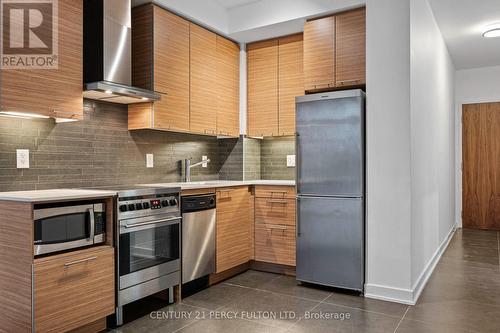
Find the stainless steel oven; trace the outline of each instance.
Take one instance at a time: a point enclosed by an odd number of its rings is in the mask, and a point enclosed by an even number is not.
[[[104,203],[60,203],[56,204],[46,204],[36,205],[34,211],[34,252],[35,256],[88,246],[105,242],[105,235],[106,215]]]
[[[142,188],[118,192],[117,201],[117,249],[117,300],[116,321],[118,326],[123,323],[122,307],[127,304],[166,289],[170,289],[169,296],[172,297],[173,286],[180,285],[181,253],[181,235],[180,188],[160,189]]]

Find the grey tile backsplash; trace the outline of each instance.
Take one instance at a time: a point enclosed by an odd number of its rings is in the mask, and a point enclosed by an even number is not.
[[[286,168],[286,154],[293,154],[294,147],[293,139],[288,138],[257,140],[244,138],[219,140],[213,137],[148,130],[127,131],[127,110],[126,106],[101,103],[85,100],[84,120],[72,123],[55,124],[50,120],[34,120],[0,117],[0,191],[32,190],[37,189],[88,187],[158,182],[175,182],[181,180],[181,159],[192,158],[196,163],[206,154],[211,160],[207,168],[196,167],[192,171],[192,180],[212,180],[275,179],[294,179],[295,173],[294,168]],[[30,149],[30,169],[16,169],[16,149]],[[154,168],[146,168],[145,154],[154,154]],[[244,150],[248,158],[243,162]]]

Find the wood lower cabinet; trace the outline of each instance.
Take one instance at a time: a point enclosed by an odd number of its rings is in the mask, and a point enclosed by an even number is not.
[[[94,248],[35,260],[34,265],[34,326],[36,332],[65,332],[95,321],[114,313],[115,305],[114,249],[108,246]]]
[[[0,111],[6,111],[37,114],[55,118],[83,119],[83,0],[69,0],[56,2],[58,6],[58,69],[1,69],[0,100]]]
[[[215,34],[205,29],[194,24],[190,24],[190,127],[189,129],[191,133],[195,133],[216,135],[217,117],[217,84],[216,80],[217,58],[217,39]]]
[[[255,260],[269,263],[293,266],[296,266],[296,247],[295,226],[255,223]]]
[[[265,262],[284,265],[295,266],[296,248],[296,213],[295,188],[290,186],[255,186],[255,260]]]
[[[335,17],[325,17],[327,18],[318,19],[306,22],[304,28],[304,90],[309,91],[320,89],[327,89],[335,86],[335,44]]]
[[[336,87],[350,86],[357,85],[361,85],[366,83],[366,35],[365,8],[360,9],[340,14],[336,16],[336,36],[335,40],[336,48]]]
[[[240,128],[239,121],[240,117],[239,112],[239,72],[240,70],[239,65],[240,49],[238,45],[233,42],[219,36],[217,36],[217,88],[217,135],[234,137],[238,137],[240,133]]]
[[[220,273],[237,266],[246,263],[250,260],[250,255],[249,241],[251,228],[248,211],[249,211],[249,190],[246,185],[245,187],[240,187],[219,189],[216,191],[217,203],[217,217],[216,240],[216,273]]]

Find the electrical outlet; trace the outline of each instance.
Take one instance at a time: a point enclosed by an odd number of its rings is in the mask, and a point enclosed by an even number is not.
[[[153,168],[154,166],[154,155],[152,154],[146,154],[146,160],[147,168]]]
[[[17,168],[24,169],[29,168],[29,150],[27,149],[18,149],[16,150],[17,158]]]
[[[296,165],[295,166],[296,156],[294,155],[287,155],[287,167],[295,167]]]
[[[206,156],[202,156],[202,161],[204,161],[208,160],[208,157]],[[203,163],[202,166],[203,168],[207,168],[207,164],[209,163]]]

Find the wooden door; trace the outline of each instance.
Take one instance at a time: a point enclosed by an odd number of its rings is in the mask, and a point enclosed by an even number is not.
[[[249,196],[248,187],[238,187],[236,188],[230,188],[218,189],[216,193],[217,199],[216,257],[216,272],[219,273],[250,261],[250,255],[249,240],[250,236],[249,215]]]
[[[328,17],[306,22],[304,28],[304,58],[303,62],[304,70],[304,90],[309,91],[327,89],[335,86],[335,49],[334,45],[335,39],[335,17]]]
[[[278,135],[278,39],[273,39],[249,44],[247,48],[248,102],[248,135],[257,137]]]
[[[304,95],[303,72],[303,34],[296,34],[279,39],[279,88],[279,136],[295,135],[295,97]]]
[[[162,98],[160,102],[155,102],[154,119],[154,127],[160,129],[168,129],[176,131],[189,131],[189,82],[190,78],[189,73],[189,45],[190,41],[189,30],[189,22],[161,8],[154,6],[154,25],[153,29],[154,33],[154,90],[162,94]]]
[[[464,228],[487,229],[500,230],[500,128],[500,103],[487,103],[485,104],[472,104],[463,106],[462,133],[462,153],[463,157],[462,174],[462,201],[463,207],[462,222]]]
[[[336,87],[346,86],[361,85],[366,83],[366,67],[365,63],[366,55],[366,29],[365,8],[359,9],[340,14],[336,16],[336,33],[335,37],[336,45],[336,59],[335,63],[336,69]]]
[[[217,56],[217,43],[215,34],[195,24],[191,24],[190,27],[190,132],[195,133],[214,135],[216,134],[217,96],[217,82],[216,78]]]
[[[238,137],[240,132],[239,129],[239,56],[240,50],[238,45],[231,41],[217,35],[217,113],[217,134],[227,136]]]
[[[0,89],[1,101],[0,110],[5,111],[10,111],[32,113],[54,117],[64,118],[83,119],[83,2],[79,0],[58,1],[58,69],[2,69]]]

